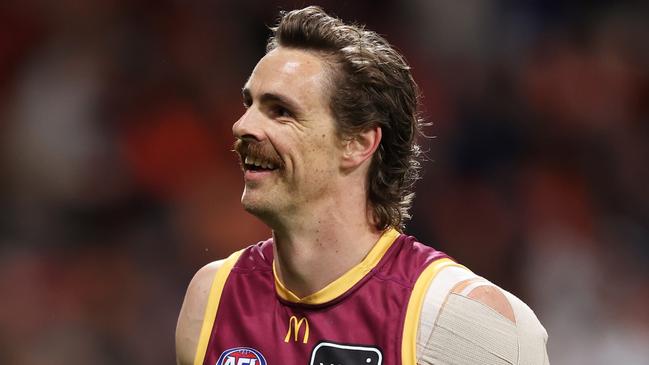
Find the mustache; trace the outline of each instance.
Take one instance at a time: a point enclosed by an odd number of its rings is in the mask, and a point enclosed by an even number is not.
[[[248,156],[270,162],[276,166],[283,167],[284,163],[273,147],[267,142],[249,141],[241,139],[236,139],[233,145],[233,151],[239,156],[240,164],[243,166],[246,157]]]

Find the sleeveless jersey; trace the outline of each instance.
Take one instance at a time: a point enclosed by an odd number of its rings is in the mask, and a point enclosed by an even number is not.
[[[321,290],[307,297],[299,298],[282,285],[274,271],[272,238],[231,255],[218,270],[212,285],[200,336],[194,365],[333,365],[416,365],[416,338],[420,312],[426,290],[435,276],[443,267],[456,264],[444,254],[417,242],[414,238],[390,229],[385,232],[361,263]]]

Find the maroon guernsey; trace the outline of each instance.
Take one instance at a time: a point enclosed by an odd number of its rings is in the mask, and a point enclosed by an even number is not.
[[[364,260],[341,277],[318,292],[300,299],[285,288],[273,272],[273,243],[272,239],[247,248],[232,255],[218,271],[211,289],[194,365],[282,365],[286,364],[307,365],[335,364],[346,365],[415,365],[415,340],[423,298],[427,287],[441,267],[454,264],[446,255],[419,243],[412,237],[399,234],[394,228],[385,232]]]

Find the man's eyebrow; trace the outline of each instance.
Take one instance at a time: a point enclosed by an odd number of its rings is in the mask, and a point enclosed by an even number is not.
[[[297,102],[286,96],[274,93],[267,92],[262,94],[259,99],[260,103],[270,103],[274,102],[279,103],[296,113],[298,113],[302,111]],[[242,93],[244,100],[251,100],[252,98],[250,91],[247,87],[242,88]]]

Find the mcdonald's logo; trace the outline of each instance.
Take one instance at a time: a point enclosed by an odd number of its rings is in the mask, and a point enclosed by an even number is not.
[[[302,343],[305,344],[308,342],[309,334],[309,324],[308,320],[304,317],[298,320],[297,316],[291,316],[289,320],[287,333],[284,340],[287,344],[291,338],[291,334],[293,334],[293,341],[298,343],[298,338],[300,329],[304,323],[305,327]]]

